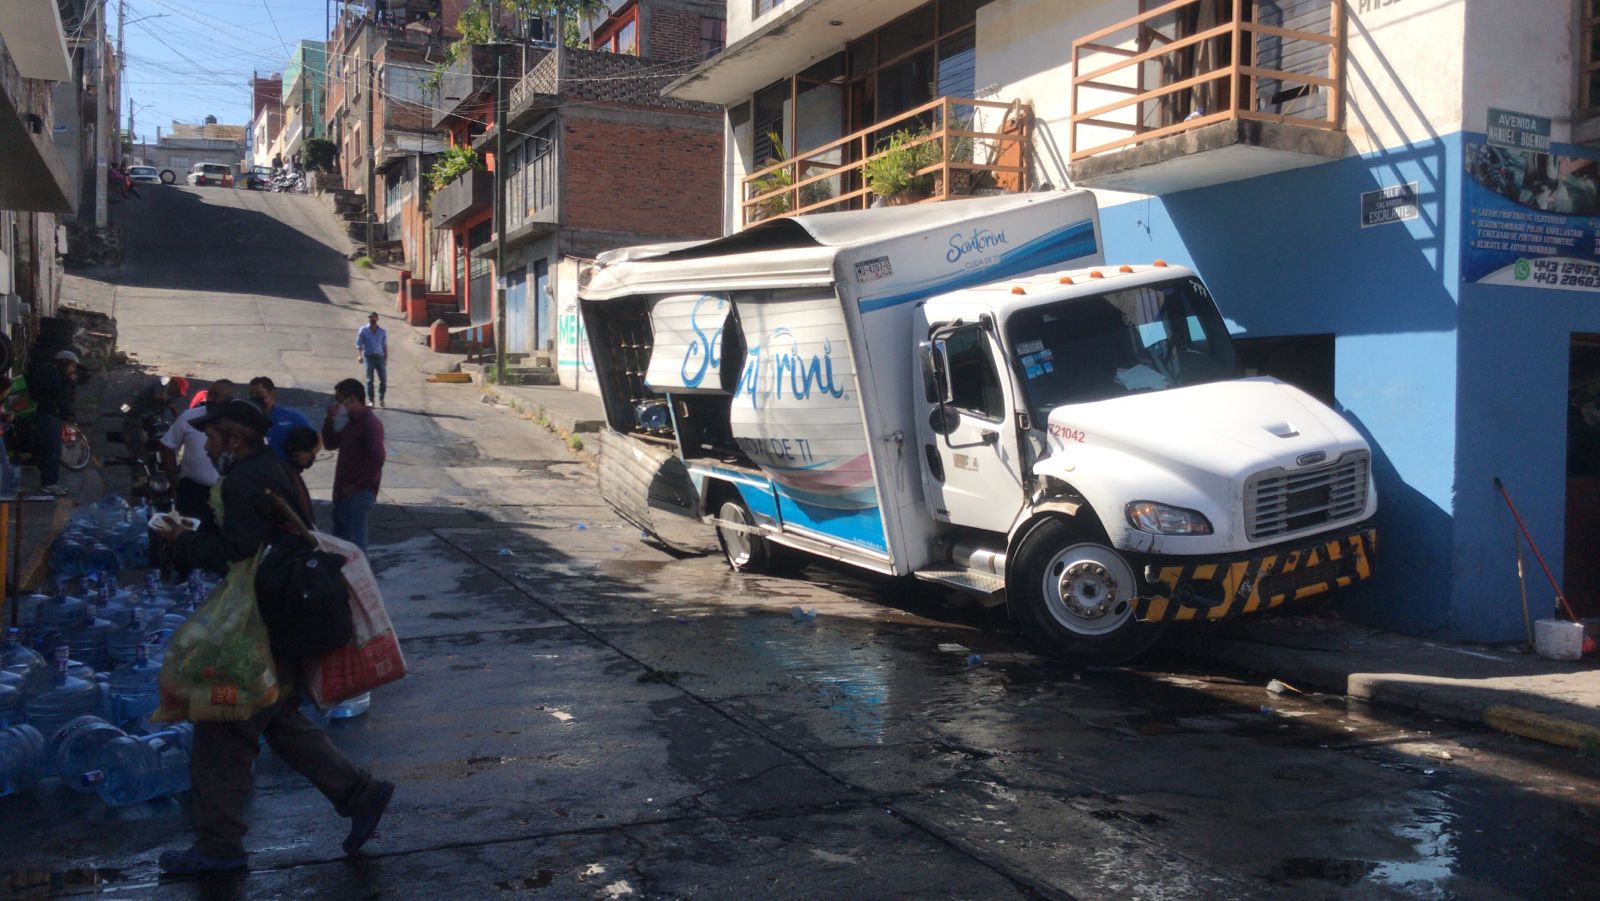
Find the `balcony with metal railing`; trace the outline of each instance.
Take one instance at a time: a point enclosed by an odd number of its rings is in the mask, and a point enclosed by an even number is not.
[[[1072,49],[1069,171],[1075,185],[1159,194],[1208,186],[1321,163],[1344,156],[1344,4],[1338,0],[1284,0],[1270,4],[1232,0],[1173,0],[1074,40]]]
[[[870,206],[943,201],[961,197],[1025,192],[1028,188],[1027,154],[1030,144],[1031,108],[1025,104],[943,97],[818,147],[789,154],[774,142],[774,160],[740,181],[740,226],[746,227],[762,220],[813,213],[862,209]]]

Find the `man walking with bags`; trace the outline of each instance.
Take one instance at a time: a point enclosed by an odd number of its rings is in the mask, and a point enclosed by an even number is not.
[[[323,444],[327,449],[338,451],[333,487],[333,519],[335,536],[366,550],[369,515],[376,502],[386,455],[382,423],[365,401],[360,381],[352,378],[339,382],[334,388],[335,402],[329,405],[321,431]],[[337,419],[342,412],[347,417],[343,428],[337,427]]]
[[[367,404],[385,405],[386,385],[387,333],[379,324],[379,314],[374,312],[369,315],[368,324],[359,330],[356,339],[358,362],[366,362],[366,390]],[[376,390],[373,383],[375,374],[377,379]]]
[[[275,656],[274,665],[282,689],[278,700],[244,721],[195,723],[191,769],[192,812],[197,843],[187,850],[162,854],[159,868],[169,875],[195,875],[244,869],[249,861],[242,841],[248,829],[243,812],[252,791],[252,768],[262,736],[277,755],[312,783],[352,825],[341,847],[353,856],[375,832],[395,787],[356,767],[300,712],[307,660]],[[220,572],[255,555],[284,529],[282,500],[304,525],[312,520],[286,465],[266,449],[264,438],[272,422],[249,401],[233,400],[216,405],[198,424],[207,434],[207,450],[222,474],[222,521],[219,533],[186,531],[157,533],[175,543],[180,562]],[[269,638],[275,646],[281,643],[269,625]]]

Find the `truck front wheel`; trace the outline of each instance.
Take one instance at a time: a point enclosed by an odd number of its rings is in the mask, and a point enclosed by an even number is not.
[[[1122,663],[1132,659],[1150,648],[1161,632],[1159,625],[1141,623],[1134,616],[1134,603],[1139,587],[1132,566],[1114,549],[1100,541],[1086,540],[1065,522],[1054,520],[1040,524],[1022,540],[1012,575],[1015,580],[1009,592],[1016,606],[1015,615],[1025,634],[1046,651],[1085,662]]]

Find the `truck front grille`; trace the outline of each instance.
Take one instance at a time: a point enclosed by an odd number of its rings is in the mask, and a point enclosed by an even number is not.
[[[1247,534],[1252,541],[1278,537],[1357,516],[1365,509],[1370,466],[1370,454],[1366,451],[1353,451],[1343,455],[1334,463],[1313,469],[1290,471],[1279,468],[1262,471],[1251,476],[1245,486],[1245,514]]]

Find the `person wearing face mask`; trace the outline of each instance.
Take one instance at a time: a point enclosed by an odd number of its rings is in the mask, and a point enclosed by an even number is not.
[[[195,424],[203,419],[216,405],[232,399],[236,386],[229,379],[218,379],[209,386],[206,404],[184,411],[165,432],[160,441],[163,467],[175,486],[174,505],[179,514],[200,519],[204,530],[215,530],[215,522],[209,499],[211,488],[220,477],[206,450],[206,433]]]
[[[274,382],[268,376],[257,376],[249,382],[250,397],[267,415],[273,424],[266,436],[267,446],[282,460],[290,462],[284,445],[291,430],[299,428],[310,428],[311,424],[304,415],[292,409],[276,404],[277,392]]]
[[[311,498],[303,478],[303,473],[313,465],[317,454],[323,448],[320,434],[314,429],[307,426],[294,428],[288,432],[283,444],[283,449],[289,465],[293,471],[302,503],[305,509],[309,511],[313,510]]]
[[[355,544],[365,552],[369,514],[376,502],[386,455],[382,423],[366,402],[361,383],[354,378],[341,381],[334,387],[335,402],[329,405],[321,431],[324,447],[339,451],[333,486],[333,516],[335,536]],[[336,429],[336,419],[342,411],[347,417],[344,427]]]
[[[300,711],[305,660],[280,658],[273,660],[281,689],[279,700],[245,721],[195,723],[191,769],[191,799],[196,843],[188,850],[161,854],[160,869],[170,875],[195,875],[245,869],[249,858],[242,842],[248,828],[243,812],[252,790],[252,768],[262,737],[284,761],[309,780],[352,825],[341,847],[352,856],[372,837],[394,791],[394,786],[353,765]],[[297,475],[265,447],[264,438],[272,423],[256,405],[241,399],[218,404],[197,424],[207,435],[207,449],[222,475],[220,529],[216,534],[188,531],[158,533],[174,544],[180,563],[224,572],[234,563],[253,557],[284,525],[283,516],[271,495],[283,499],[306,525],[312,523],[308,500],[296,487]]]

